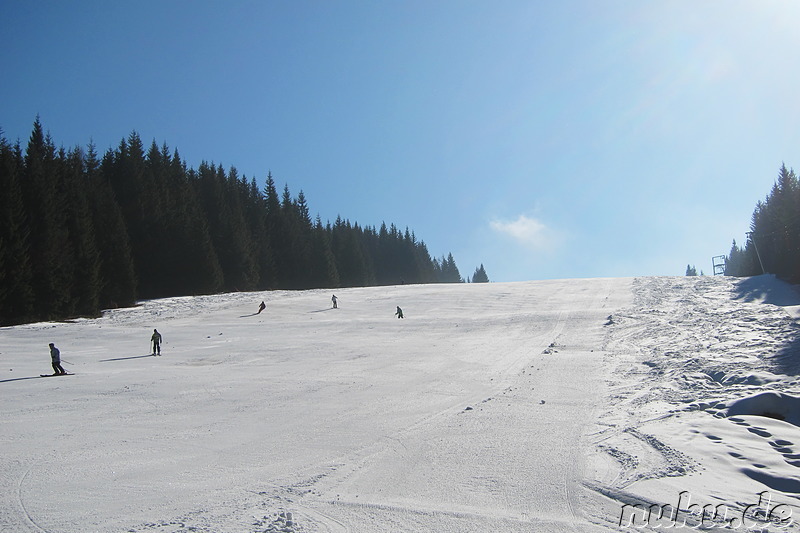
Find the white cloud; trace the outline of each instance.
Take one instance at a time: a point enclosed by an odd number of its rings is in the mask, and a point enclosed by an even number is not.
[[[555,232],[539,220],[521,214],[517,219],[512,221],[494,220],[490,221],[490,227],[496,232],[509,236],[524,246],[537,250],[544,250],[549,249],[555,244],[556,238]]]

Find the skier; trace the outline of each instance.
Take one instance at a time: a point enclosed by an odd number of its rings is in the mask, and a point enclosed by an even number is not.
[[[397,310],[395,314],[396,315],[398,319],[400,319],[404,318],[403,312],[401,308],[398,306],[397,305]]]
[[[60,363],[60,352],[58,348],[51,342],[49,345],[51,357],[52,367],[54,371],[54,375],[63,375],[67,374],[63,368]]]
[[[331,299],[332,301],[332,306],[334,309],[338,308],[337,298],[334,294]]]
[[[157,355],[160,356],[160,345],[162,341],[162,337],[160,333],[154,328],[154,332],[151,338],[153,347],[153,351],[152,355],[155,356]]]
[[[259,306],[257,314],[260,314],[266,307],[265,303],[263,300]]]

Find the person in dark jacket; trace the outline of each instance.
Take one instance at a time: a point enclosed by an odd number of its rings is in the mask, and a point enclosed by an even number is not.
[[[403,312],[401,308],[398,306],[397,305],[397,310],[395,314],[396,315],[398,319],[400,319],[404,318]]]
[[[154,328],[154,332],[151,337],[151,341],[153,346],[153,351],[152,355],[155,356],[157,355],[160,356],[160,346],[162,341],[162,337],[160,333]]]
[[[266,306],[264,301],[263,300],[259,306],[257,314],[260,314],[264,309],[265,311]]]

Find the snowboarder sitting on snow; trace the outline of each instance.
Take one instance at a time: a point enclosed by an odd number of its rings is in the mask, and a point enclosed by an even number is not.
[[[160,345],[162,341],[162,337],[160,333],[155,328],[151,339],[153,346],[153,351],[152,356],[160,355]]]
[[[404,318],[403,312],[401,308],[398,306],[397,305],[397,310],[395,314],[396,315],[398,319],[400,319]]]
[[[260,314],[266,307],[266,306],[263,300],[259,306],[257,314]]]
[[[334,309],[338,308],[337,298],[334,294],[331,299],[332,301],[332,305]]]
[[[52,367],[54,371],[54,375],[63,375],[67,373],[63,368],[60,363],[60,350],[56,347],[51,342],[49,345],[51,357]]]

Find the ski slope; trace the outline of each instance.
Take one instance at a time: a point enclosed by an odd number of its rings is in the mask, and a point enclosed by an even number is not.
[[[241,293],[147,301],[134,308],[109,311],[100,319],[0,328],[0,531],[29,532],[447,532],[586,531],[657,530],[665,524],[632,515],[636,506],[673,503],[683,491],[700,503],[724,503],[739,513],[767,490],[782,512],[793,509],[800,496],[800,435],[791,414],[798,389],[795,347],[799,298],[792,288],[767,276],[747,280],[703,277],[569,280],[487,284],[415,285],[335,290],[340,308],[331,310],[331,291]],[[60,347],[65,368],[76,376],[38,378],[49,369],[48,342]],[[149,339],[154,327],[163,335],[162,357],[150,357]],[[798,530],[786,515],[771,531]],[[783,411],[785,421],[759,415]],[[744,400],[766,390],[774,394]],[[392,315],[401,306],[405,319]],[[255,314],[262,299],[267,310]]]

